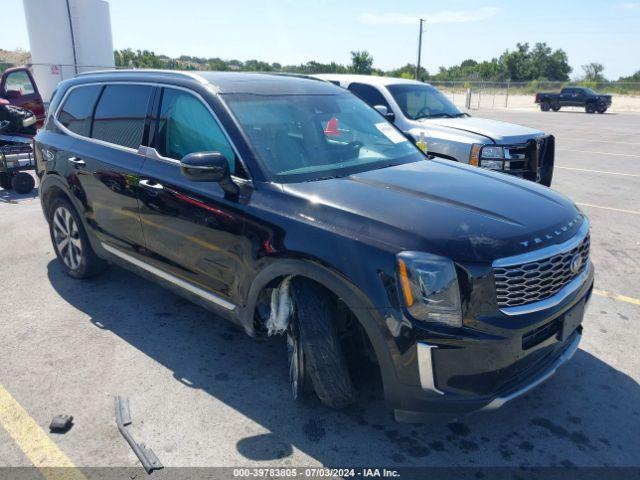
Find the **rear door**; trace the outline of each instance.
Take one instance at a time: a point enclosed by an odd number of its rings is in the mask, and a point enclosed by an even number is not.
[[[573,105],[573,101],[574,89],[570,88],[564,88],[561,92],[559,97],[561,106],[571,106]]]
[[[10,69],[4,72],[0,81],[0,96],[10,101],[13,105],[27,109],[31,111],[36,115],[37,121],[37,126],[41,127],[44,121],[45,111],[42,99],[34,80],[30,72],[27,68],[18,68],[16,69]]]
[[[162,89],[156,112],[157,119],[150,151],[142,172],[139,192],[140,198],[140,214],[150,262],[171,275],[170,280],[227,309],[232,309],[238,298],[238,279],[246,268],[243,262],[246,241],[243,236],[244,217],[238,199],[230,198],[216,182],[191,182],[180,173],[180,159],[192,152],[215,151],[223,153],[229,160],[232,175],[247,178],[237,154],[212,111],[202,98],[190,91],[167,87]],[[214,293],[214,297],[209,296],[202,291]]]
[[[147,113],[151,105],[155,87],[142,84],[113,84],[100,86],[89,129],[83,131],[84,135],[79,135],[74,148],[74,157],[70,158],[70,176],[74,176],[74,183],[85,204],[85,213],[88,223],[102,242],[117,245],[120,249],[136,251],[145,245],[139,218],[137,194],[139,175],[146,157],[138,152],[148,131]]]

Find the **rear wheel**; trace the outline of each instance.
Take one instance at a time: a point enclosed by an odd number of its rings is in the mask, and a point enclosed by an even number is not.
[[[80,218],[74,207],[65,198],[57,198],[50,210],[49,224],[51,237],[54,249],[67,274],[74,278],[81,279],[93,276],[101,272],[105,266],[105,262],[96,255],[92,248]]]
[[[23,194],[28,193],[32,191],[35,185],[35,181],[33,177],[29,174],[25,172],[18,172],[11,180],[11,185],[12,189],[18,193]]]
[[[551,107],[549,102],[547,101],[542,101],[540,105],[541,110],[545,112],[549,111]]]
[[[323,404],[333,408],[342,408],[354,402],[356,397],[333,319],[335,311],[335,306],[329,295],[325,293],[321,287],[310,280],[300,278],[292,280],[295,315],[299,329],[299,337],[302,348],[304,369],[308,374],[317,395]],[[304,375],[299,372],[293,376],[299,380],[304,379]]]
[[[560,111],[561,107],[560,105],[552,105],[551,108],[554,112]]]
[[[586,113],[592,114],[596,112],[596,105],[592,103],[588,103],[587,105],[586,103],[585,109]]]

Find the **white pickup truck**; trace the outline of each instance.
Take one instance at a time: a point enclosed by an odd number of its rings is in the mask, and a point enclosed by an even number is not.
[[[515,124],[474,117],[460,110],[443,94],[431,85],[416,81],[397,78],[361,75],[321,74],[314,77],[330,82],[347,89],[375,108],[414,140],[426,142],[428,154],[514,175],[549,186],[552,180],[555,150],[555,138],[537,130]]]

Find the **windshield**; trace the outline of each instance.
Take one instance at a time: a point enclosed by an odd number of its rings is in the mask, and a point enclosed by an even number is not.
[[[266,169],[276,181],[285,182],[309,181],[349,175],[353,173],[425,159],[423,155],[404,135],[388,122],[376,111],[349,93],[326,95],[309,94],[279,95],[225,94],[224,99],[248,137],[256,155]]]
[[[422,84],[397,84],[387,86],[394,99],[406,117],[415,120],[422,118],[437,118],[441,117],[450,118],[465,116],[466,114],[462,112],[444,95],[438,90],[430,85]]]

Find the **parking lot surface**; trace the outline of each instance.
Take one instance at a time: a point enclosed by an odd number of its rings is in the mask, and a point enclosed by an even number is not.
[[[54,255],[36,194],[21,196],[0,189],[0,413],[0,466],[52,465],[50,458],[65,458],[78,467],[113,466],[139,468],[139,462],[116,428],[113,395],[125,395],[130,399],[134,437],[150,446],[165,466],[312,466],[554,466],[639,466],[640,445],[640,334],[637,322],[640,308],[640,114],[587,115],[577,111],[548,112],[489,110],[473,114],[536,127],[557,136],[557,151],[553,188],[571,197],[590,218],[592,225],[592,258],[596,268],[596,290],[585,317],[583,342],[573,359],[543,386],[497,411],[419,425],[395,424],[374,386],[362,390],[359,404],[344,411],[331,411],[318,403],[298,404],[290,400],[284,338],[254,341],[227,323],[154,284],[113,266],[101,277],[81,282],[65,276]],[[44,433],[56,414],[74,415],[74,426],[65,434]],[[40,444],[26,427],[28,420],[42,428]]]

